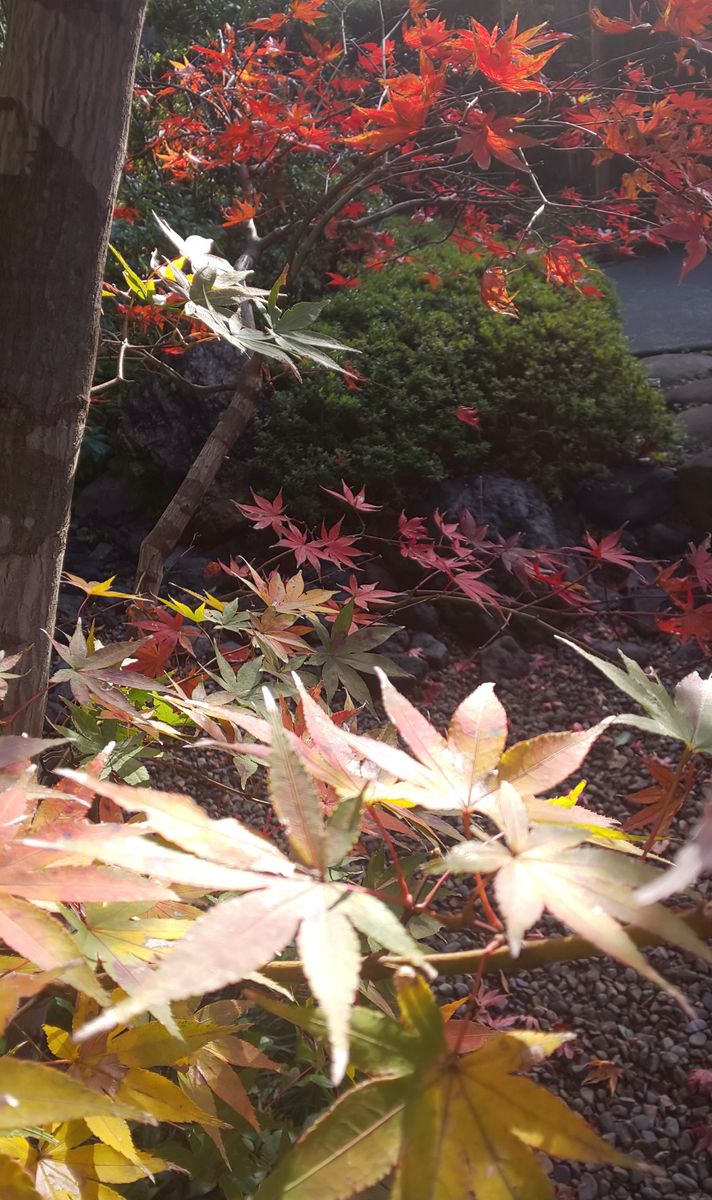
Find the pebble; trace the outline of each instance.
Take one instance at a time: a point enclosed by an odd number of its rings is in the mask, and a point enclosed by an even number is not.
[[[690,1194],[697,1191],[698,1187],[697,1183],[687,1175],[683,1175],[680,1171],[672,1174],[672,1182],[685,1193]]]
[[[596,1200],[599,1194],[598,1184],[596,1178],[588,1172],[584,1172],[581,1177],[578,1189],[578,1200]]]

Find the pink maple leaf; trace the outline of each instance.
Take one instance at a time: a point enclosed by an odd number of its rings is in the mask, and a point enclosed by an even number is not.
[[[706,591],[712,589],[712,554],[710,554],[710,543],[712,535],[708,535],[699,545],[690,544],[687,560],[694,570],[701,588]]]
[[[281,489],[272,501],[258,495],[251,489],[255,505],[246,505],[236,504],[237,509],[258,529],[272,528],[276,533],[281,534],[287,522],[286,515],[284,509],[283,493]]]
[[[328,494],[345,503],[357,511],[364,512],[372,512],[379,511],[382,506],[378,506],[365,501],[365,485],[361,487],[360,491],[356,493],[349,488],[342,478],[341,484],[343,488],[341,492],[336,491],[322,486],[322,490]]]

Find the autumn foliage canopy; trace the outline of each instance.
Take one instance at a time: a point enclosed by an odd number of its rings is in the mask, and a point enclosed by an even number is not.
[[[16,1200],[88,1200],[205,1194],[261,1200],[343,1200],[380,1184],[397,1200],[554,1200],[549,1158],[640,1168],[529,1073],[567,1045],[574,1034],[540,1029],[534,1011],[520,1025],[499,1023],[482,999],[485,975],[605,954],[655,983],[689,1015],[688,998],[644,954],[644,944],[668,943],[709,964],[710,917],[697,896],[669,907],[711,865],[709,813],[698,835],[677,853],[674,822],[712,754],[712,682],[693,669],[671,689],[628,657],[601,659],[577,639],[582,621],[608,615],[622,579],[642,570],[621,529],[550,551],[503,539],[471,516],[405,513],[389,532],[359,479],[327,492],[345,514],[313,528],[291,515],[282,495],[253,495],[240,511],[263,543],[260,565],[236,556],[210,564],[204,591],[149,595],[68,573],[66,587],[84,594],[76,628],[53,636],[63,711],[48,739],[0,738],[0,1191]],[[407,218],[414,239],[443,228],[469,253],[495,259],[483,276],[483,299],[505,322],[517,320],[517,263],[527,254],[553,287],[576,288],[598,303],[587,255],[610,246],[629,254],[649,244],[682,243],[687,274],[710,246],[710,101],[705,85],[712,20],[711,0],[639,0],[625,19],[591,8],[592,29],[611,46],[608,73],[570,66],[571,32],[443,17],[419,0],[373,38],[353,38],[322,0],[293,0],[290,6],[193,48],[137,92],[146,141],[129,163],[129,183],[154,166],[177,188],[214,181],[224,234],[245,257],[236,267],[205,238],[159,218],[164,251],[139,270],[117,249],[121,282],[106,285],[122,372],[133,354],[180,370],[180,354],[196,337],[221,337],[272,370],[338,369],[359,386],[347,349],[314,331],[326,287],[357,286],[361,271],[394,269],[407,253],[387,222]],[[516,741],[492,683],[480,684],[440,728],[392,682],[405,674],[387,653],[400,610],[425,599],[483,610],[503,624],[518,616],[570,634],[576,648],[628,698],[634,711]],[[622,823],[587,805],[583,772],[589,750],[614,724],[669,740],[673,757],[648,761],[651,781]],[[161,754],[223,754],[263,815],[261,828],[207,812],[188,796],[150,787],[149,767]],[[646,573],[665,598],[658,629],[707,652],[712,638],[712,554],[703,537],[679,560]],[[610,188],[584,196],[558,166],[570,152],[610,171]],[[388,548],[405,563],[414,582],[404,595],[365,572]],[[125,605],[126,638],[103,643],[92,619],[104,603]],[[461,1002],[438,1004],[437,974],[465,974],[472,987]],[[0,655],[0,704],[23,668],[22,655]],[[466,931],[472,949],[452,956],[439,949],[448,929]],[[453,401],[454,416],[477,436],[478,412]],[[123,203],[117,220],[141,216]]]

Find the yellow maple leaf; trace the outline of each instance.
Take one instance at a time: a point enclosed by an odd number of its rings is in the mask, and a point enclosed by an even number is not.
[[[64,572],[62,577],[63,581],[79,588],[85,592],[87,596],[98,596],[110,598],[136,599],[135,595],[131,593],[126,593],[112,589],[113,582],[116,577],[115,575],[103,581],[87,581],[80,577],[69,572]]]

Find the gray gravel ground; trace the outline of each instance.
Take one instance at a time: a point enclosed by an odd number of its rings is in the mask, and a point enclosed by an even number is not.
[[[712,1117],[712,1098],[689,1083],[692,1070],[712,1068],[712,972],[706,966],[663,947],[651,952],[651,959],[664,975],[686,993],[697,1014],[692,1022],[667,996],[623,966],[600,958],[509,976],[507,1005],[497,1010],[497,1016],[535,1016],[544,1031],[560,1026],[578,1033],[570,1054],[560,1052],[542,1071],[544,1082],[587,1118],[613,1145],[663,1172],[657,1175],[557,1162],[550,1165],[559,1200],[595,1200],[599,1197],[649,1199],[712,1196],[712,1158],[699,1144],[701,1130]],[[627,706],[626,700],[601,676],[568,649],[551,643],[533,657],[528,677],[499,683],[498,693],[509,713],[513,739],[580,723],[586,725]],[[631,810],[625,794],[648,783],[638,756],[642,750],[669,753],[671,745],[617,729],[600,740],[585,764],[586,803],[619,818]],[[156,768],[156,784],[192,793],[214,816],[231,813],[261,829],[269,815],[264,800],[241,797],[205,783],[205,775],[238,789],[236,774],[221,756],[194,750],[185,757],[191,772],[174,762]],[[478,658],[454,649],[450,666],[430,676],[414,699],[442,726],[457,703],[479,682]],[[613,1096],[606,1082],[583,1082],[592,1058],[611,1061],[621,1070]],[[663,673],[673,667],[675,680],[684,673],[667,643],[649,642],[650,658]],[[470,979],[444,980],[439,990],[443,1000],[469,994]],[[692,797],[686,818],[676,824],[681,837],[695,824],[700,803]],[[475,944],[469,935],[446,935],[439,944],[461,950]]]

